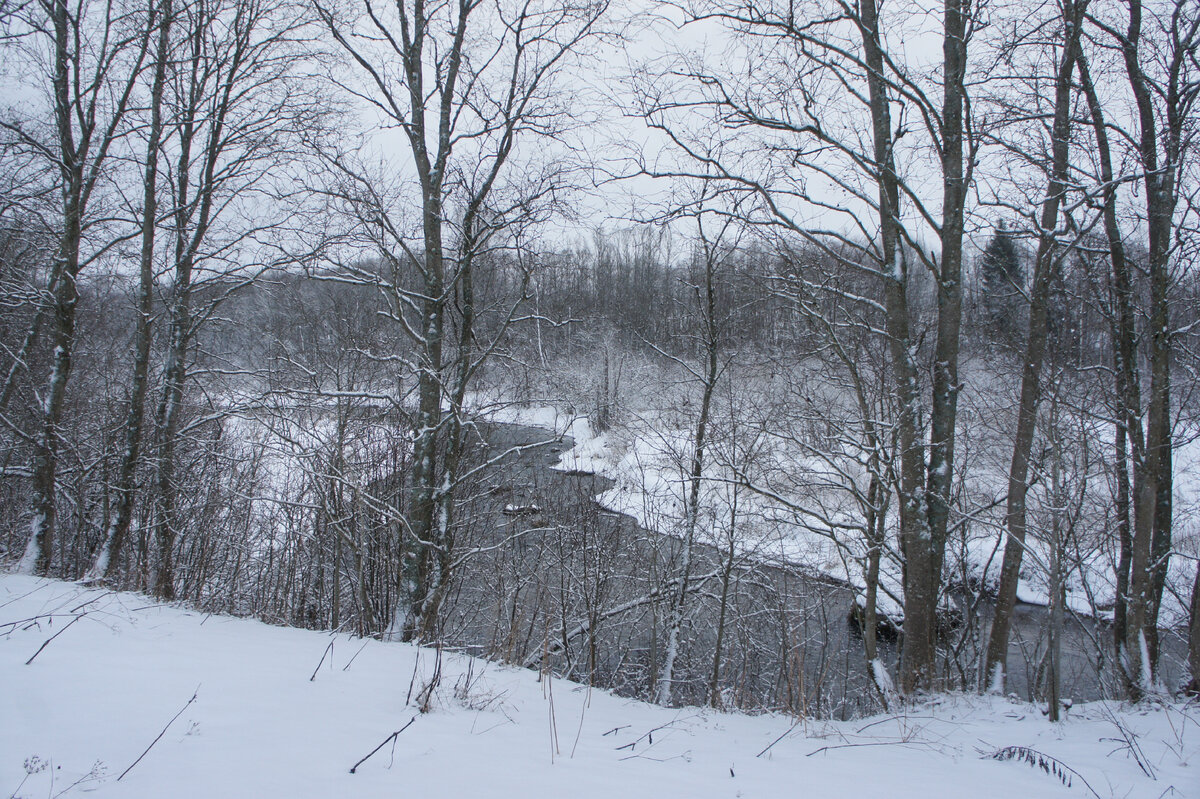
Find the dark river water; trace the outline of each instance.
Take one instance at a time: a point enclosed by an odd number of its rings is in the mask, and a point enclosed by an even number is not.
[[[496,455],[514,447],[528,447],[505,458],[489,477],[474,507],[490,549],[464,562],[459,590],[448,610],[448,637],[472,651],[518,663],[544,662],[570,677],[642,699],[651,695],[662,656],[664,602],[653,596],[665,578],[678,574],[680,540],[641,528],[633,518],[601,508],[594,498],[612,486],[612,481],[591,473],[565,472],[551,468],[574,442],[534,427],[496,423],[485,430],[489,453]],[[741,561],[727,575],[713,576],[690,597],[675,681],[677,702],[686,705],[711,703],[714,666],[722,704],[844,717],[873,711],[879,706],[867,677],[861,637],[851,618],[855,592],[849,585],[794,564]],[[1062,635],[1062,696],[1081,701],[1117,694],[1111,659],[1111,632],[1105,623],[1086,617],[1068,617]],[[951,687],[972,687],[992,608],[988,598],[950,592],[955,611],[943,632],[942,672]],[[1048,614],[1045,607],[1021,604],[1016,608],[1009,657],[1009,692],[1032,699],[1044,672]],[[1162,678],[1169,687],[1180,678],[1185,648],[1167,632],[1163,634]],[[694,550],[691,575],[720,572],[729,553],[704,543]],[[880,643],[880,655],[895,675],[898,643],[886,629]],[[723,627],[720,662],[714,663],[718,629]],[[610,609],[629,606],[626,612],[610,614]]]

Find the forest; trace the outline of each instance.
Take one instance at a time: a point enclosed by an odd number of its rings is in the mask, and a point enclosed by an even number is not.
[[[855,718],[934,692],[1017,693],[1057,719],[1073,698],[1147,700],[1200,691],[1200,9],[1197,0],[943,0],[391,0],[0,0],[0,567],[283,625],[428,646],[546,672],[658,704]]]

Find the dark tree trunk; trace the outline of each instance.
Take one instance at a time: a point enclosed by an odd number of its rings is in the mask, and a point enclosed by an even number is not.
[[[1189,694],[1193,696],[1200,695],[1200,562],[1198,562],[1192,593],[1190,609],[1189,642],[1189,651],[1188,660],[1191,677],[1186,689]]]
[[[1056,77],[1055,108],[1052,132],[1052,167],[1039,221],[1039,243],[1030,298],[1028,332],[1015,434],[1009,473],[1005,525],[1007,533],[994,615],[985,660],[986,690],[1003,693],[1012,613],[1015,605],[1020,571],[1025,547],[1029,460],[1036,427],[1037,412],[1041,391],[1041,374],[1047,342],[1048,301],[1057,259],[1055,230],[1069,175],[1069,144],[1072,97],[1072,83],[1082,19],[1087,3],[1066,4],[1063,11],[1064,34],[1062,61]]]
[[[1138,150],[1143,174],[1149,243],[1148,265],[1149,279],[1150,393],[1146,415],[1146,443],[1142,473],[1135,492],[1135,511],[1126,633],[1119,659],[1130,697],[1136,699],[1156,690],[1154,638],[1158,604],[1161,598],[1158,570],[1166,568],[1170,549],[1171,525],[1170,485],[1171,448],[1170,385],[1171,337],[1169,309],[1171,239],[1176,201],[1175,181],[1185,120],[1191,101],[1178,95],[1178,76],[1172,68],[1172,83],[1160,94],[1144,73],[1141,62],[1142,0],[1129,0],[1129,29],[1120,41],[1130,85],[1137,106],[1139,126]],[[1186,47],[1177,37],[1169,57],[1175,66],[1195,54],[1195,31],[1188,34]],[[1160,153],[1158,110],[1154,98],[1164,93],[1164,146]],[[1178,15],[1172,23],[1179,26]]]
[[[116,512],[107,528],[104,542],[88,574],[88,580],[112,580],[118,572],[121,554],[131,522],[134,503],[136,474],[143,435],[151,343],[151,320],[153,309],[153,262],[157,214],[157,185],[159,150],[162,132],[162,103],[169,49],[170,28],[173,15],[172,0],[164,0],[161,10],[158,45],[151,95],[151,117],[148,135],[146,162],[143,173],[144,187],[134,359],[130,401],[125,424],[125,439],[116,487]]]

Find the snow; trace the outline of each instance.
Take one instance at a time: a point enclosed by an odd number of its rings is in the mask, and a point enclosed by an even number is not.
[[[563,471],[573,471],[603,474],[611,470],[614,455],[606,434],[596,432],[586,415],[575,414],[564,412],[553,406],[529,406],[512,403],[500,403],[493,398],[473,397],[470,404],[474,411],[494,422],[499,423],[541,428],[556,436],[567,436],[573,439],[575,446],[562,454],[559,461],[553,468]]]
[[[1048,607],[1050,603],[1050,594],[1046,587],[1034,584],[1024,579],[1018,579],[1017,600],[1021,603]],[[1075,613],[1086,616],[1094,614],[1095,610],[1085,597],[1073,592],[1068,591],[1066,595],[1066,607]],[[1097,615],[1107,618],[1111,617],[1111,611],[1100,611]]]
[[[41,540],[38,534],[44,524],[44,518],[42,514],[38,513],[33,516],[30,525],[30,534],[23,554],[17,566],[17,572],[24,575],[31,575],[35,573],[37,561],[41,553]]]
[[[541,507],[536,504],[518,505],[509,503],[505,505],[502,512],[507,515],[517,515],[536,514],[541,512]]]
[[[556,470],[598,474],[613,481],[613,486],[596,498],[605,509],[631,516],[644,528],[670,535],[680,534],[684,527],[693,432],[687,425],[692,421],[674,409],[664,411],[644,410],[611,430],[597,433],[586,416],[565,414],[551,407],[531,407],[503,403],[484,412],[493,421],[540,427],[573,438],[574,446],[561,454]],[[723,547],[732,506],[740,508],[735,546],[741,554],[765,561],[784,561],[803,565],[863,589],[862,569],[844,557],[847,536],[797,524],[794,514],[765,498],[744,490],[734,499],[738,475],[723,461],[722,442],[712,443],[701,498],[699,539]],[[755,447],[802,481],[807,474],[814,485],[837,480],[829,465],[791,449],[785,444],[762,436]],[[856,511],[833,492],[827,492],[821,506],[829,520],[852,526],[859,522]],[[885,559],[880,580],[896,596],[900,596],[900,565]],[[877,599],[877,609],[894,620],[903,617],[901,606],[882,590]]]
[[[990,694],[998,695],[1004,693],[1005,681],[1004,663],[998,662],[993,665],[989,688]]]
[[[879,689],[883,693],[890,698],[894,695],[895,691],[894,685],[886,667],[882,660],[877,657],[870,661],[871,671],[875,684]]]
[[[0,796],[38,797],[90,793],[99,797],[549,797],[764,797],[789,795],[919,797],[1089,796],[1077,778],[1069,790],[1054,777],[1018,759],[998,761],[984,756],[1010,746],[1027,746],[1072,768],[1103,797],[1200,797],[1200,706],[1160,704],[1131,708],[1114,703],[1075,705],[1061,724],[1049,724],[1038,708],[1003,697],[934,696],[885,716],[842,723],[650,706],[523,670],[445,653],[428,713],[419,712],[419,696],[436,668],[437,654],[430,649],[278,627],[156,604],[145,598],[10,574],[0,577]],[[350,768],[411,721],[407,728],[350,773]],[[1153,780],[1138,766],[1127,733]]]

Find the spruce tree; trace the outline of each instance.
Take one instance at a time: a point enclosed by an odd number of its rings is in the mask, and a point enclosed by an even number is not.
[[[994,339],[1002,341],[1012,341],[1013,335],[1017,329],[1021,276],[1020,262],[1013,237],[1005,223],[1001,220],[984,252],[980,265],[983,302],[989,329]]]

